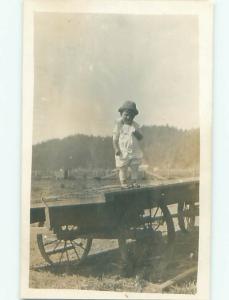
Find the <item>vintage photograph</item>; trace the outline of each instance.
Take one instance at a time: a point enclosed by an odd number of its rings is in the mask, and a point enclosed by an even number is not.
[[[121,1],[49,1],[25,1],[24,52],[23,155],[22,204],[23,208],[22,235],[26,241],[22,250],[22,294],[28,297],[50,298],[59,294],[71,298],[87,297],[91,298],[114,297],[140,297],[175,299],[208,299],[210,210],[211,96],[211,6],[204,1],[155,2]],[[205,272],[205,286],[202,278]]]

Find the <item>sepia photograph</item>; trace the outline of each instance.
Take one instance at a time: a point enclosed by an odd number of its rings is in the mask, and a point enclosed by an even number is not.
[[[23,74],[23,137],[22,160],[22,187],[21,294],[24,298],[61,298],[72,299],[84,298],[187,299],[209,299],[210,220],[211,194],[211,123],[212,5],[207,1],[28,1],[24,1]]]

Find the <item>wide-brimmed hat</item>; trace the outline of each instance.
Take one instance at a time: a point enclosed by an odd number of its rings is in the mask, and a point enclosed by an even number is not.
[[[121,113],[125,110],[129,110],[134,111],[132,112],[136,115],[139,113],[136,107],[136,104],[134,102],[130,101],[125,101],[127,102],[123,102],[125,103],[120,107],[118,111]]]

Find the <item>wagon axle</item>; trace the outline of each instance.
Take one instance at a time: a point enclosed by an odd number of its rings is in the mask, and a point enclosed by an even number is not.
[[[121,228],[118,230],[114,231],[114,228],[110,228],[110,230],[107,228],[94,228],[94,231],[86,229],[81,229],[76,227],[72,229],[68,229],[68,224],[64,229],[60,228],[54,230],[56,235],[56,239],[63,241],[72,241],[78,239],[85,239],[89,237],[92,237],[96,239],[117,239],[122,238],[135,240],[147,238],[158,239],[159,233],[161,234],[161,232],[154,229],[147,223],[142,223],[142,228]],[[149,222],[149,219],[146,219],[146,222]],[[163,221],[162,221],[160,225],[163,225]],[[78,245],[81,246],[81,244]]]

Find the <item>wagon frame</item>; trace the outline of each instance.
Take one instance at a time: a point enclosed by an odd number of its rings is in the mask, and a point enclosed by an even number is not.
[[[195,223],[195,218],[198,214],[199,181],[197,177],[192,179],[170,181],[162,182],[156,185],[144,186],[137,188],[127,189],[123,190],[118,187],[106,188],[99,190],[85,193],[83,198],[77,193],[60,196],[42,198],[42,204],[31,207],[31,223],[39,222],[40,226],[48,228],[45,233],[38,233],[37,237],[37,241],[40,252],[47,263],[52,264],[61,263],[65,262],[77,265],[81,264],[86,258],[89,253],[93,239],[118,239],[122,261],[128,261],[128,240],[134,240],[143,244],[152,245],[160,244],[160,250],[162,255],[173,246],[175,235],[175,231],[173,218],[177,218],[180,227],[182,231],[187,232]],[[177,213],[170,214],[169,206],[177,203]]]

